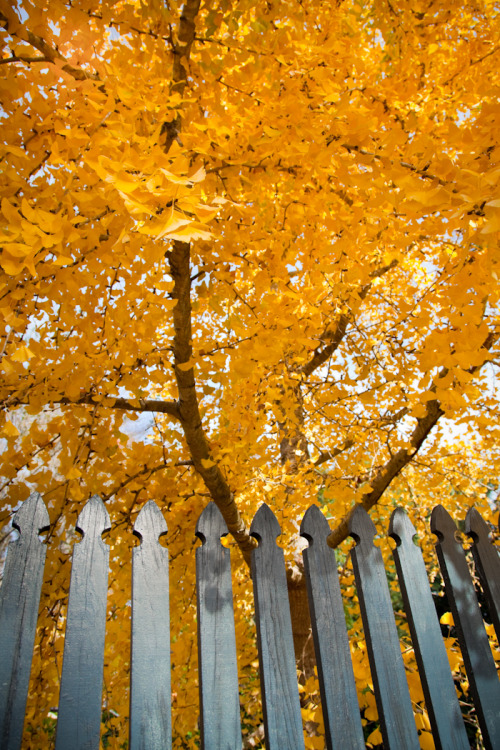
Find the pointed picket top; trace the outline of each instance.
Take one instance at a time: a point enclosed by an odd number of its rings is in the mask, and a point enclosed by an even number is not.
[[[226,524],[221,513],[216,504],[212,501],[206,507],[199,516],[195,531],[195,535],[202,541],[202,545],[209,544],[220,544],[220,540],[222,536],[226,536],[229,532]]]
[[[352,512],[349,521],[349,533],[355,540],[357,546],[364,544],[371,546],[373,545],[373,540],[377,533],[376,527],[375,526],[367,511],[361,505],[357,505]]]
[[[413,540],[417,532],[412,522],[405,511],[402,507],[398,507],[394,511],[391,516],[389,528],[389,536],[396,541],[397,547],[405,543],[410,544],[414,544]]]
[[[325,542],[331,531],[330,527],[327,520],[317,505],[311,505],[304,515],[300,528],[300,535],[309,541],[309,546],[312,546],[315,540],[321,541]]]
[[[91,538],[100,537],[103,533],[111,528],[111,524],[109,515],[102,501],[98,495],[94,495],[88,501],[81,512],[77,520],[76,529],[83,534],[85,540],[87,536]]]
[[[484,520],[475,507],[471,507],[467,513],[465,520],[465,532],[468,536],[472,537],[475,542],[489,543],[490,527]]]
[[[452,517],[451,516],[442,505],[438,505],[432,510],[430,524],[431,532],[437,535],[440,542],[449,539],[456,542],[455,535],[457,531],[457,527]]]
[[[141,540],[141,545],[146,544],[156,543],[160,537],[165,535],[168,531],[167,524],[161,511],[154,500],[150,500],[144,506],[139,513],[133,527],[133,534]]]
[[[47,509],[40,493],[34,492],[24,501],[19,509],[15,514],[13,520],[12,525],[21,535],[26,534],[37,534],[48,529],[50,525],[50,518]]]
[[[263,503],[254,516],[250,529],[250,535],[258,540],[259,546],[267,541],[268,542],[275,543],[276,538],[282,533],[279,523],[274,513],[266,503]]]

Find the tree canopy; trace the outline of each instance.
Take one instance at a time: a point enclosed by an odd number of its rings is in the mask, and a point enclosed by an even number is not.
[[[2,0],[0,77],[1,319],[1,487],[4,506],[11,509],[34,488],[43,493],[53,520],[47,598],[62,590],[68,575],[67,553],[76,515],[90,494],[102,495],[115,526],[110,536],[115,561],[110,626],[116,629],[106,680],[117,696],[127,677],[112,661],[126,651],[127,628],[115,614],[128,608],[128,566],[124,559],[134,518],[147,500],[154,499],[166,512],[174,577],[185,582],[172,605],[179,622],[194,605],[193,533],[197,515],[211,498],[218,505],[232,534],[237,595],[247,599],[250,519],[264,499],[279,517],[290,566],[290,590],[299,647],[308,634],[303,612],[304,585],[296,541],[299,521],[309,504],[320,501],[331,522],[331,546],[343,545],[350,511],[359,502],[384,524],[395,503],[406,505],[422,532],[432,505],[441,500],[455,513],[474,502],[488,515],[500,462],[498,389],[500,178],[500,10],[493,0],[265,1],[187,1]],[[174,747],[194,746],[192,711],[196,686],[186,678],[193,662],[193,627],[175,632],[172,661],[179,666]],[[39,650],[46,707],[55,693],[65,598],[47,610]],[[243,607],[238,636],[248,716],[256,702],[250,617]],[[151,415],[142,433],[131,436],[130,419]],[[109,708],[126,715],[126,691]],[[111,731],[122,737],[124,723],[116,720]]]

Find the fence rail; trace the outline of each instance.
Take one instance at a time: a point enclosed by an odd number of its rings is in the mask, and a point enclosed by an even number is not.
[[[90,750],[99,748],[109,549],[100,536],[111,524],[103,502],[94,495],[81,512],[77,525],[84,539],[74,547],[55,750]],[[141,511],[133,528],[141,543],[133,552],[130,728],[130,750],[163,750],[171,747],[168,552],[158,541],[168,531],[164,517],[152,500]],[[228,531],[216,506],[211,502],[200,516],[195,532],[202,542],[196,553],[200,696],[202,747],[208,750],[240,750],[242,746],[230,553],[219,541]],[[255,515],[250,531],[259,544],[251,554],[266,746],[270,750],[300,750],[304,744],[283,550],[275,543],[281,529],[269,506],[263,505]],[[20,750],[46,549],[37,535],[49,525],[48,513],[40,495],[34,494],[18,509],[13,522],[21,537],[10,544],[0,595],[0,747],[4,750]],[[320,510],[312,505],[302,520],[301,534],[309,543],[303,554],[324,720],[327,749],[358,750],[365,747],[334,551],[326,545],[330,527]],[[361,505],[351,517],[350,532],[356,541],[352,558],[384,746],[389,750],[409,750],[420,746],[381,552],[373,542],[377,530]],[[396,543],[394,558],[436,748],[465,750],[469,745],[421,552],[413,541],[415,529],[400,507],[392,515],[389,533]],[[462,544],[457,541],[455,522],[439,505],[432,512],[431,529],[438,537],[436,549],[462,652],[485,748],[500,748],[500,684]],[[471,537],[474,561],[496,632],[500,637],[500,558],[498,549],[488,538],[489,528],[475,509],[470,509],[465,522],[466,533]]]

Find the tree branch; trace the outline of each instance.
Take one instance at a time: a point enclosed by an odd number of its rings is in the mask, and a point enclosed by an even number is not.
[[[177,42],[173,44],[174,57],[172,75],[172,82],[170,88],[171,93],[177,92],[182,95],[187,83],[187,66],[189,62],[191,48],[195,38],[195,22],[199,9],[201,0],[187,0],[182,7],[177,38]],[[182,145],[179,136],[182,126],[182,119],[180,113],[170,121],[165,121],[162,126],[161,135],[165,136],[164,149],[167,154],[175,140]]]
[[[138,399],[135,404],[131,400],[124,398],[114,398],[110,396],[98,397],[91,394],[85,394],[76,399],[71,399],[65,396],[53,399],[49,399],[49,403],[56,405],[83,405],[143,413],[148,412],[166,414],[179,421],[181,420],[178,401],[169,401],[150,399]],[[3,404],[9,408],[24,405],[28,406],[30,403],[29,398],[21,398],[19,399],[13,399],[7,404]]]
[[[352,318],[352,313],[343,313],[338,319],[334,327],[326,329],[321,336],[321,340],[329,340],[329,343],[323,348],[317,347],[313,354],[312,358],[300,368],[299,372],[306,377],[310,376],[313,372],[327,361],[337,349],[345,336],[348,325]],[[398,264],[395,259],[389,264],[369,274],[373,280],[382,276]],[[365,299],[372,285],[371,281],[359,290],[357,294],[361,302]]]
[[[368,512],[377,503],[392,481],[411,460],[418,451],[439,419],[444,413],[438,400],[434,400],[427,402],[425,415],[417,420],[417,424],[411,436],[409,448],[402,448],[390,458],[386,465],[380,469],[375,479],[371,481],[371,491],[363,497],[362,505]],[[329,546],[335,548],[349,536],[349,521],[354,509],[354,507],[342,520],[328,538],[327,542]]]
[[[342,453],[352,447],[355,443],[355,441],[351,439],[347,439],[342,446],[335,449],[331,451],[323,451],[314,463],[314,467],[316,468],[328,461],[333,459]]]
[[[64,397],[56,401],[51,402],[55,404],[72,405],[77,405],[82,404],[143,413],[144,412],[150,412],[166,414],[180,421],[181,417],[180,415],[179,404],[177,401],[167,401],[151,399],[138,399],[138,405],[125,398],[115,398],[108,396],[101,399],[90,394],[86,394],[78,399],[74,400]]]
[[[182,7],[182,13],[180,19],[177,41],[174,45],[174,60],[172,78],[173,80],[172,91],[176,91],[182,94],[187,82],[187,71],[185,66],[189,61],[191,48],[195,38],[195,25],[196,17],[199,11],[200,4],[200,0],[187,0]]]
[[[210,445],[204,430],[200,413],[193,366],[188,366],[192,357],[192,340],[190,244],[175,239],[167,256],[174,285],[171,296],[178,301],[173,310],[174,338],[173,350],[175,366],[174,371],[178,389],[180,418],[188,448],[195,468],[202,478],[213,500],[221,512],[229,530],[241,550],[246,562],[250,564],[250,552],[256,545],[239,513],[234,496],[224,475],[210,455]],[[182,7],[177,40],[174,46],[174,58],[171,91],[182,94],[187,84],[187,69],[191,48],[195,38],[195,22],[200,6],[200,0],[187,0]],[[178,140],[182,122],[179,114],[173,121],[164,123],[162,131],[166,136],[164,148],[167,153],[174,140]]]
[[[98,74],[89,73],[68,63],[64,57],[57,49],[52,47],[41,37],[28,30],[20,23],[18,28],[13,28],[13,25],[7,16],[0,12],[0,24],[8,34],[28,43],[37,50],[42,53],[43,57],[26,61],[28,62],[40,62],[45,61],[52,64],[57,60],[63,61],[62,69],[69,74],[76,80],[99,80]],[[16,61],[11,58],[9,62]],[[18,33],[20,29],[24,33]],[[24,58],[18,58],[19,61]]]
[[[221,512],[229,530],[240,548],[246,561],[249,563],[251,551],[256,543],[249,533],[241,517],[232,492],[226,479],[210,454],[210,446],[203,427],[199,407],[193,366],[187,367],[192,357],[192,330],[190,290],[191,286],[190,269],[190,244],[174,240],[172,249],[168,254],[171,275],[174,281],[174,287],[171,294],[178,301],[173,310],[174,336],[173,350],[175,365],[174,369],[179,395],[179,409],[181,422],[188,447],[195,468],[201,476],[213,500]]]
[[[444,414],[439,399],[432,399],[426,403],[426,413],[418,419],[410,439],[408,448],[402,448],[390,458],[386,465],[381,468],[371,483],[372,490],[363,497],[361,505],[368,511],[375,506],[392,481],[413,458],[423,444],[433,428]],[[329,546],[335,548],[349,536],[349,520],[356,506],[354,506],[331,533],[327,540]],[[487,337],[481,348],[489,350],[498,338],[499,334],[491,332]],[[439,383],[449,372],[448,368],[442,368],[436,383],[431,387],[430,391],[435,392]],[[472,374],[480,370],[483,365],[471,366],[467,371]]]

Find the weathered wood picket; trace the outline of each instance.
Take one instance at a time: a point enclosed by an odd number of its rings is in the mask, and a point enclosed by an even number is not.
[[[111,525],[102,501],[95,495],[84,507],[76,524],[84,539],[74,548],[55,750],[98,750],[100,740],[101,702],[109,551],[101,536]],[[130,727],[130,750],[164,750],[171,747],[168,552],[157,540],[168,531],[164,517],[152,500],[141,510],[133,530],[142,542],[133,552]],[[219,540],[228,530],[215,504],[209,504],[199,518],[195,533],[203,542],[196,552],[200,689],[201,746],[207,750],[240,750],[242,746],[230,556]],[[281,528],[269,507],[264,504],[255,515],[251,530],[259,545],[251,554],[266,741],[269,750],[300,750],[304,744],[283,551],[275,542]],[[46,549],[37,536],[50,522],[42,497],[34,494],[18,509],[13,522],[21,537],[10,545],[0,595],[0,750],[20,750]],[[304,516],[300,533],[310,544],[303,552],[324,719],[326,748],[357,750],[365,747],[334,551],[326,545],[330,527],[320,510],[313,505]],[[350,531],[356,542],[351,554],[384,745],[389,750],[418,749],[419,743],[381,551],[373,543],[376,530],[367,513],[359,506],[351,518]],[[465,750],[469,745],[420,549],[412,542],[416,530],[400,507],[392,515],[389,533],[396,543],[394,557],[436,747],[448,750]],[[431,529],[438,538],[436,549],[463,656],[485,748],[500,748],[500,684],[462,545],[456,540],[456,525],[441,505],[432,512]],[[489,528],[475,509],[469,510],[464,528],[473,541],[473,556],[495,629],[500,638],[500,555],[488,538]]]

